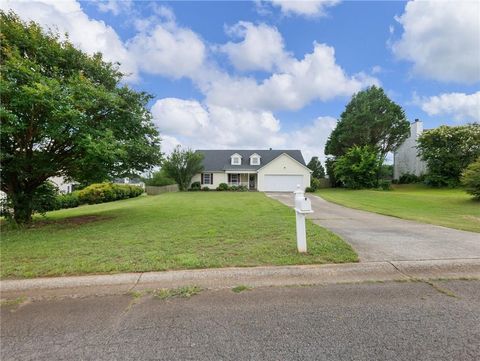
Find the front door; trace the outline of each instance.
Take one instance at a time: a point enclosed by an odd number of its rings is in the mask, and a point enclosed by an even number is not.
[[[249,178],[249,188],[250,190],[254,190],[256,188],[255,186],[256,180],[256,176],[254,175],[250,175]]]

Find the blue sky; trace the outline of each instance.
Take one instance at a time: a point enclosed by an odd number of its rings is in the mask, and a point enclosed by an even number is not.
[[[70,33],[70,38],[82,50],[89,52],[101,51],[107,60],[122,62],[122,70],[131,74],[125,81],[132,87],[149,92],[154,96],[151,106],[154,119],[164,139],[163,149],[167,152],[178,144],[194,148],[301,148],[307,160],[313,155],[323,156],[324,143],[352,94],[372,84],[380,85],[393,100],[403,107],[409,120],[420,118],[427,129],[445,124],[460,124],[480,120],[480,2],[416,1],[363,1],[313,0],[305,2],[274,1],[206,2],[91,1],[85,2],[40,0],[27,2],[2,1],[1,7],[13,9],[22,16]]]

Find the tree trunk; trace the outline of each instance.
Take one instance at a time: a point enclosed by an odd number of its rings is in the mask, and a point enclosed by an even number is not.
[[[33,193],[27,191],[19,190],[10,196],[12,202],[13,210],[13,220],[18,224],[26,224],[32,222],[33,207],[32,203],[33,197]]]

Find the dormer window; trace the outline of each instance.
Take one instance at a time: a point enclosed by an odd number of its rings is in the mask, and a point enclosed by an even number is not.
[[[260,165],[260,159],[261,157],[257,154],[255,153],[250,156],[250,165]]]
[[[231,165],[241,165],[241,159],[242,157],[238,154],[236,153],[231,156]]]

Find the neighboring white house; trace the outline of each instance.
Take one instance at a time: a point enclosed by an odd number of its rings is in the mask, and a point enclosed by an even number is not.
[[[128,184],[141,187],[141,188],[145,189],[145,183],[139,178],[133,178],[126,177],[122,178],[115,178],[113,181],[113,183],[118,184]]]
[[[202,187],[214,189],[218,187],[221,182],[230,185],[244,185],[250,190],[276,192],[290,192],[295,190],[298,184],[303,189],[310,186],[310,180],[311,170],[307,168],[304,159],[300,150],[199,150],[195,152],[203,154],[203,163],[204,171],[194,176],[192,182],[200,182]]]
[[[56,176],[58,177],[50,177],[48,180],[51,182],[58,188],[59,192],[64,193],[69,193],[73,192],[73,188],[75,184],[78,184],[75,182],[69,181],[65,178],[61,176]]]
[[[410,136],[394,151],[394,179],[399,179],[402,175],[407,173],[419,176],[425,173],[427,169],[426,164],[418,155],[417,142],[423,131],[423,123],[417,119],[410,125]]]

